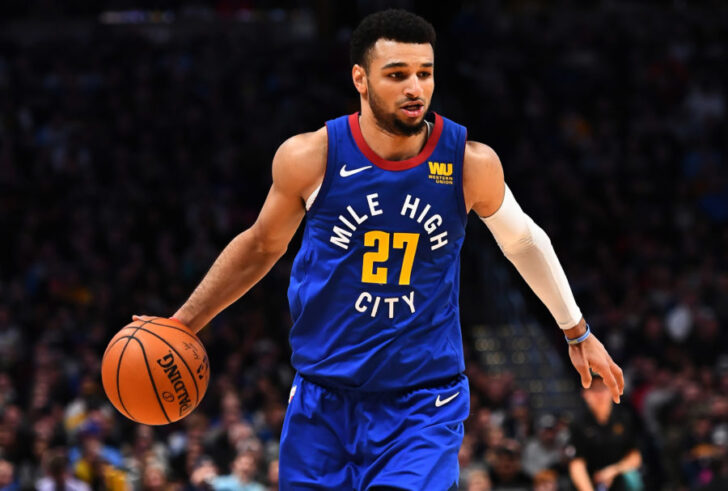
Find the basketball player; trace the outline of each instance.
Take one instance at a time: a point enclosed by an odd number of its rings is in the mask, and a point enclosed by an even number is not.
[[[603,375],[616,402],[623,390],[622,372],[584,322],[547,235],[524,213],[505,184],[501,164],[494,150],[483,144],[466,140],[466,128],[428,110],[434,90],[434,29],[425,19],[401,10],[387,10],[366,17],[351,35],[352,79],[361,101],[360,112],[329,121],[320,130],[292,137],[281,145],[272,161],[273,184],[256,222],[227,245],[195,291],[173,317],[197,331],[259,281],[282,255],[305,215],[306,223],[302,245],[293,265],[288,293],[293,324],[290,336],[293,366],[297,370],[284,423],[280,452],[280,489],[285,490],[321,489],[340,490],[454,490],[458,481],[457,455],[463,436],[463,422],[469,414],[469,393],[464,364],[458,309],[459,253],[464,238],[466,217],[471,210],[481,217],[506,255],[553,315],[569,342],[569,354],[586,387],[590,384],[589,366]]]

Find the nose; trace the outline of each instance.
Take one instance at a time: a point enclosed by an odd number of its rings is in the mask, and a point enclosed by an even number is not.
[[[417,74],[413,74],[409,79],[407,84],[405,86],[404,93],[407,97],[412,99],[416,98],[421,97],[423,91],[420,80],[417,76]]]

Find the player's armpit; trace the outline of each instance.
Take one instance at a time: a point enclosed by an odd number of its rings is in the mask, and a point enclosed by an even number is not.
[[[490,216],[498,210],[503,200],[505,186],[502,166],[498,156],[492,148],[479,142],[467,141],[465,148],[463,166],[463,190],[467,211],[474,210],[479,216],[484,217]]]

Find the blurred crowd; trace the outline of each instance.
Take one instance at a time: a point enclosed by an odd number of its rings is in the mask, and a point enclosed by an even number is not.
[[[252,223],[270,184],[270,161],[278,145],[292,134],[317,129],[326,120],[358,109],[347,60],[348,27],[292,36],[284,23],[260,28],[218,26],[201,36],[155,36],[142,30],[98,26],[84,38],[62,36],[29,43],[0,35],[0,429],[0,489],[50,489],[64,481],[68,489],[277,489],[277,447],[291,379],[287,333],[290,323],[285,295],[295,245],[258,286],[200,333],[211,360],[211,386],[198,411],[181,422],[156,428],[132,424],[108,405],[100,383],[100,360],[109,338],[135,314],[170,315],[189,294],[225,243]],[[507,181],[524,209],[549,233],[584,313],[628,378],[622,404],[632,419],[643,460],[642,479],[647,489],[728,489],[728,133],[725,119],[728,10],[718,4],[707,10],[685,4],[645,7],[596,2],[582,8],[497,9],[498,2],[469,2],[438,21],[436,110],[468,126],[470,138],[493,145],[503,161]],[[568,464],[574,453],[570,432],[579,415],[537,413],[510,374],[491,372],[466,348],[473,397],[461,453],[462,490],[568,488]],[[470,320],[488,319],[474,309],[483,291],[496,300],[508,292],[489,291],[467,270],[477,245],[470,244],[463,256],[463,327],[467,341]],[[556,352],[567,351],[544,307],[531,297],[534,315],[552,332]],[[488,241],[487,235],[471,228],[471,241]]]

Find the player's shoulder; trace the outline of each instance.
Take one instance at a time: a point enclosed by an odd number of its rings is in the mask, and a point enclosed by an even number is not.
[[[466,142],[463,161],[463,174],[466,184],[469,177],[476,178],[490,176],[502,176],[503,172],[501,162],[497,154],[490,146],[476,141],[468,140]]]
[[[493,148],[483,143],[471,140],[467,140],[465,146],[464,159],[470,162],[471,165],[484,166],[500,166],[500,161],[497,154]]]
[[[504,179],[502,166],[499,158],[495,151],[488,145],[470,140],[466,142],[463,161],[463,189],[467,211],[474,207],[481,216],[487,216],[496,210],[500,204],[503,194]]]
[[[279,147],[276,156],[288,159],[293,159],[314,158],[322,156],[326,157],[328,142],[326,125],[315,131],[302,133],[293,136],[284,141]]]
[[[273,179],[277,182],[296,182],[305,188],[307,184],[320,180],[325,172],[328,142],[326,126],[315,131],[298,134],[289,138],[280,145],[273,160]]]

